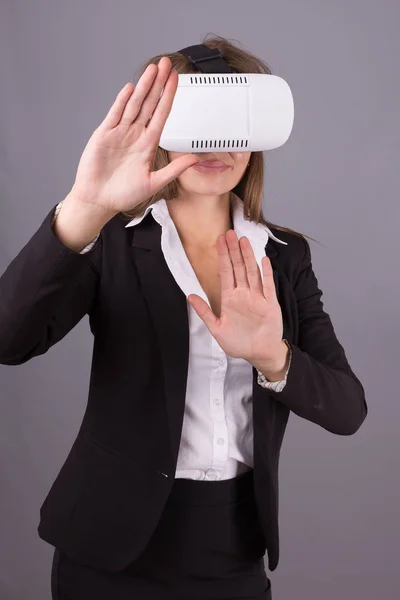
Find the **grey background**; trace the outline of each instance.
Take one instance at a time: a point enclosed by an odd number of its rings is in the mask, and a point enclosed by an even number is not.
[[[324,303],[354,371],[364,384],[369,410],[368,418],[356,436],[340,438],[292,414],[283,444],[280,471],[280,510],[281,556],[279,567],[271,576],[274,600],[367,600],[399,598],[399,449],[398,320],[399,142],[399,0],[324,0],[153,2],[74,0],[67,2],[2,0],[0,19],[1,116],[0,147],[0,273],[39,227],[50,208],[67,194],[73,182],[79,158],[90,135],[104,117],[120,88],[129,80],[137,82],[136,70],[148,57],[199,42],[208,31],[237,41],[260,57],[290,83],[295,99],[295,124],[291,138],[282,148],[266,154],[267,168],[264,207],[267,218],[317,238],[323,245],[311,243],[313,265],[322,290]],[[66,457],[85,411],[89,379],[92,339],[86,316],[65,339],[44,355],[18,367],[0,365],[0,600],[50,600],[50,566],[53,548],[37,536],[40,505]]]

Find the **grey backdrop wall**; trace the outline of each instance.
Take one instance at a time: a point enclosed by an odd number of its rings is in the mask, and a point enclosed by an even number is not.
[[[354,371],[364,384],[369,410],[367,420],[355,437],[337,437],[292,413],[281,452],[280,501],[281,560],[278,569],[271,575],[274,600],[369,600],[398,598],[399,522],[399,386],[398,382],[399,298],[399,70],[400,43],[398,33],[400,10],[399,0],[285,0],[242,2],[219,0],[155,2],[76,0],[60,3],[43,0],[2,0],[0,24],[1,105],[0,166],[0,270],[1,274],[39,226],[50,208],[67,194],[73,182],[79,158],[90,135],[104,117],[120,88],[129,80],[137,82],[137,69],[148,57],[199,42],[209,32],[233,39],[268,62],[275,72],[290,82],[295,100],[295,126],[287,145],[266,155],[267,167],[264,212],[270,220],[299,230],[321,241],[321,245],[311,242],[313,265],[322,290],[324,303]],[[0,366],[0,600],[46,600],[50,598],[50,565],[53,548],[38,537],[39,507],[68,452],[83,416],[88,390],[92,340],[87,318],[46,354],[18,367]]]

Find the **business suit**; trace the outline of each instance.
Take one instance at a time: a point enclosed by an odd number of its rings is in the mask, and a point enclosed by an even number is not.
[[[187,299],[171,276],[160,249],[160,227],[149,214],[138,226],[126,229],[119,214],[106,224],[93,251],[82,255],[67,248],[58,240],[51,227],[53,207],[35,234],[8,267],[0,280],[0,364],[17,365],[45,352],[63,337],[88,313],[91,330],[95,337],[88,403],[79,432],[68,456],[40,509],[39,536],[85,564],[112,572],[124,569],[141,551],[154,531],[173,484],[184,409],[188,348]],[[281,239],[291,241],[284,249],[270,239],[265,250],[271,261],[275,286],[283,317],[283,336],[291,345],[292,361],[286,387],[279,394],[256,384],[257,373],[253,368],[254,489],[271,572],[276,569],[279,558],[278,512],[278,465],[280,449],[290,410],[335,434],[350,435],[357,431],[367,414],[364,390],[347,361],[344,350],[337,339],[328,314],[324,312],[307,242],[292,234],[275,231]]]

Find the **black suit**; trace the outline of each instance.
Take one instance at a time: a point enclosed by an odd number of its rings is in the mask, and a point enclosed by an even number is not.
[[[44,353],[62,338],[88,313],[94,344],[88,403],[80,429],[70,452],[40,510],[39,536],[87,565],[111,571],[123,570],[140,553],[156,526],[174,480],[184,410],[187,375],[189,335],[186,298],[168,268],[161,251],[161,228],[150,213],[136,227],[124,228],[127,222],[118,215],[106,224],[93,250],[82,255],[67,248],[58,240],[51,227],[54,206],[37,231],[8,267],[0,279],[0,363],[16,366]],[[336,434],[350,435],[356,432],[366,417],[367,409],[363,387],[351,369],[333,328],[329,315],[324,312],[317,280],[312,269],[309,244],[306,239],[274,229],[275,234],[289,244],[283,247],[270,238],[265,249],[272,263],[275,286],[282,311],[284,327],[283,335],[291,344],[293,356],[286,386],[280,393],[264,389],[257,383],[257,372],[253,367],[254,484],[258,511],[265,538],[270,570],[276,569],[279,557],[278,518],[278,464],[281,445],[290,411]]]

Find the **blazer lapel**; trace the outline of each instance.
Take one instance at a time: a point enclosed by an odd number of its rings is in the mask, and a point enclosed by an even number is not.
[[[143,221],[133,228],[134,232],[132,242],[133,257],[154,328],[158,341],[162,366],[168,423],[170,434],[173,459],[177,458],[179,449],[185,404],[189,350],[189,329],[186,296],[176,282],[166,263],[161,247],[161,227],[153,218],[150,211]]]

